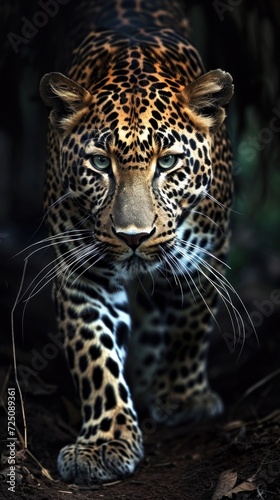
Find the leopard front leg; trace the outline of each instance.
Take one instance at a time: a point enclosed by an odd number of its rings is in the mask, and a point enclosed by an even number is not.
[[[213,286],[205,281],[202,286],[201,280],[195,285],[201,287],[199,294],[196,289],[185,291],[183,301],[179,293],[169,303],[166,310],[165,321],[168,328],[166,335],[166,348],[156,375],[153,386],[154,400],[151,410],[152,417],[160,419],[166,415],[166,424],[171,425],[193,421],[198,421],[217,415],[223,411],[223,405],[221,399],[209,386],[207,370],[207,356],[215,309],[214,304],[217,299],[217,294]]]
[[[70,368],[81,398],[83,422],[80,433],[75,444],[65,446],[60,452],[58,458],[58,468],[63,480],[77,484],[110,481],[132,474],[143,455],[142,438],[138,425],[129,390],[123,375],[123,367],[125,356],[125,346],[130,325],[129,317],[127,312],[126,295],[124,291],[108,293],[108,288],[93,284],[79,282],[78,286],[71,286],[57,289],[57,302],[60,326],[65,340],[65,348]]]
[[[140,385],[134,389],[136,401],[144,401],[149,406],[151,418],[157,423],[164,423],[172,425],[190,421],[198,421],[218,414],[222,411],[223,407],[220,397],[210,389],[207,374],[207,356],[210,334],[213,327],[214,317],[216,310],[217,292],[210,282],[202,277],[192,279],[188,283],[183,279],[180,284],[173,283],[159,276],[156,281],[152,296],[148,297],[147,293],[139,289],[138,296],[138,305],[134,306],[135,312],[146,320],[142,324],[136,321],[136,330],[130,340],[137,355],[131,364],[134,371],[133,381],[139,381]]]

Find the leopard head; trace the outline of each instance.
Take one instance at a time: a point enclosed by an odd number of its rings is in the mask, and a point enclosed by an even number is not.
[[[132,71],[122,72],[113,69],[87,89],[60,73],[50,73],[44,76],[41,82],[41,95],[45,103],[52,107],[50,122],[58,143],[60,163],[57,167],[64,189],[90,217],[93,237],[102,244],[110,260],[120,272],[132,275],[139,271],[147,271],[159,266],[164,258],[164,253],[174,246],[179,233],[192,211],[206,195],[210,188],[213,177],[211,150],[213,138],[225,119],[225,107],[233,94],[232,77],[219,69],[204,74],[194,81],[184,85],[154,63],[152,71],[141,73],[137,78]]]

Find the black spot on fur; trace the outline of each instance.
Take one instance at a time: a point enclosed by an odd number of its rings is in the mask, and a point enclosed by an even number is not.
[[[103,404],[102,398],[101,396],[97,396],[97,397],[94,404],[93,412],[93,417],[96,421],[101,415],[102,411],[102,402]]]
[[[119,374],[119,367],[116,361],[111,358],[107,358],[106,363],[106,367],[107,367],[114,377],[118,378]]]
[[[103,419],[100,424],[100,430],[105,431],[103,432],[108,432],[110,430],[112,423],[112,419],[108,418],[103,418]]]
[[[105,388],[105,409],[108,410],[113,409],[116,405],[117,403],[115,394],[113,386],[111,384],[107,384]]]
[[[89,379],[86,377],[85,376],[82,380],[82,392],[83,400],[84,400],[88,399],[91,393],[91,387]]]
[[[100,337],[100,342],[104,345],[102,346],[106,347],[106,348],[111,350],[113,347],[114,346],[112,338],[107,334],[102,334]]]
[[[128,394],[127,390],[122,383],[119,383],[119,394],[122,400],[126,403],[127,403],[128,399]]]
[[[82,373],[87,370],[88,364],[88,360],[87,355],[83,354],[85,355],[82,355],[79,359],[79,368]]]
[[[92,407],[89,405],[84,405],[83,412],[84,410],[84,421],[86,422],[90,420],[92,416]]]
[[[97,366],[93,369],[93,374],[92,379],[96,390],[100,389],[101,386],[103,381],[103,370],[101,367]]]
[[[120,413],[119,415],[118,413],[116,420],[117,424],[122,425],[126,424],[126,419],[125,415],[124,415]]]
[[[119,322],[116,331],[116,338],[117,344],[120,348],[121,347],[127,343],[129,330],[127,325],[123,322]]]
[[[99,313],[95,309],[86,307],[80,312],[80,316],[83,320],[86,323],[90,323],[97,320],[99,317]]]
[[[89,349],[89,354],[92,360],[97,360],[101,355],[101,350],[100,346],[96,345],[91,345]]]

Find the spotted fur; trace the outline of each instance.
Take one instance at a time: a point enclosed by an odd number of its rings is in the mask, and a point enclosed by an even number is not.
[[[59,329],[64,339],[66,355],[81,399],[83,424],[76,442],[62,449],[58,458],[58,467],[63,480],[79,483],[114,480],[132,473],[143,456],[142,432],[132,400],[131,391],[138,407],[150,407],[151,417],[157,420],[158,409],[164,406],[170,425],[219,413],[222,407],[219,397],[209,389],[206,372],[207,345],[218,294],[227,301],[228,290],[223,271],[228,242],[228,211],[231,201],[231,155],[224,124],[225,107],[232,95],[232,78],[220,69],[205,73],[200,57],[187,37],[188,26],[182,2],[130,0],[79,2],[73,14],[74,25],[68,32],[68,46],[73,49],[66,75],[56,72],[45,75],[41,83],[41,95],[46,104],[51,107],[48,147],[45,207],[50,237],[55,253],[55,292]],[[124,370],[126,356],[130,385]]]

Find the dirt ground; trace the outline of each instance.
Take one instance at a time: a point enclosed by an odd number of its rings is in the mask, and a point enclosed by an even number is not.
[[[0,374],[2,405],[0,409],[1,449],[0,498],[6,500],[15,498],[25,500],[54,500],[102,498],[107,499],[158,499],[217,500],[230,498],[237,499],[280,499],[280,402],[279,385],[280,371],[277,367],[280,339],[275,336],[275,342],[263,341],[262,349],[256,349],[252,355],[240,363],[229,364],[224,345],[214,342],[210,354],[210,366],[212,373],[212,384],[221,394],[225,403],[225,413],[217,419],[195,426],[182,426],[173,430],[155,423],[151,426],[140,420],[145,438],[145,458],[133,476],[114,483],[84,487],[64,484],[59,478],[56,469],[56,456],[61,447],[73,440],[79,417],[79,412],[68,380],[61,376],[62,384],[58,385],[48,384],[39,377],[31,378],[29,389],[23,393],[27,424],[29,453],[22,454],[20,443],[17,449],[16,484],[14,493],[8,489],[9,470],[7,444],[7,416],[4,408],[7,398],[7,388],[15,385],[8,377],[8,367],[2,367]],[[16,402],[16,420],[18,427],[22,431],[20,404],[18,396]],[[44,475],[44,468],[49,473],[49,478]],[[59,363],[64,374],[64,364]]]
[[[15,493],[8,491],[7,476],[8,469],[4,462],[6,441],[1,442],[3,447],[0,493],[0,499],[52,500],[103,498],[114,499],[181,499],[200,500],[230,498],[247,499],[280,499],[279,429],[280,427],[280,410],[274,410],[262,417],[257,416],[258,408],[251,406],[248,418],[241,419],[242,410],[228,414],[217,420],[202,426],[186,428],[182,427],[175,430],[159,429],[152,435],[145,438],[146,456],[135,475],[130,478],[109,484],[86,487],[67,485],[60,481],[55,470],[55,458],[60,447],[71,440],[71,436],[60,416],[55,411],[55,397],[47,402],[48,410],[40,403],[26,405],[26,413],[28,421],[30,450],[51,475],[52,479],[45,478],[38,465],[28,454],[24,457],[18,452]],[[267,397],[267,389],[259,392],[259,401]],[[2,411],[1,429],[5,428],[5,418]]]

